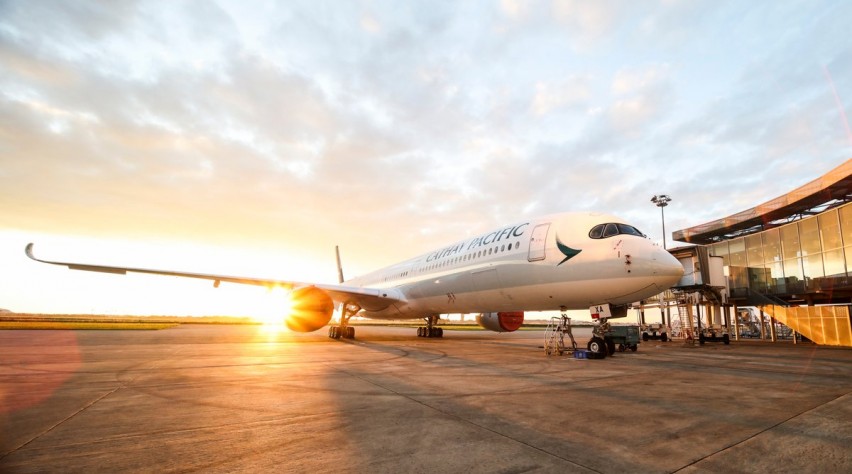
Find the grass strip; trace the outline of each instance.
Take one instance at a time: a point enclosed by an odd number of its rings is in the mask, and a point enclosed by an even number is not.
[[[113,322],[73,321],[0,321],[0,330],[157,330],[170,328],[180,325],[176,323],[135,323]]]

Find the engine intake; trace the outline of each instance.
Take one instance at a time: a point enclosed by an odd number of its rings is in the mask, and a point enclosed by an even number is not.
[[[292,301],[291,306],[291,312],[286,318],[286,326],[293,331],[302,332],[311,332],[319,329],[328,324],[332,316],[334,308],[334,303],[330,296],[324,291],[315,287],[304,287],[293,291],[290,296]]]
[[[497,332],[513,332],[520,328],[524,320],[524,312],[491,312],[489,313],[483,313],[476,316],[476,320],[479,325],[485,329]]]

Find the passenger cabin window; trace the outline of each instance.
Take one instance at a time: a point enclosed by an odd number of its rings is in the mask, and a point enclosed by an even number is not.
[[[643,233],[636,228],[627,224],[615,223],[598,224],[592,228],[589,233],[589,238],[596,239],[608,238],[613,236],[626,234],[627,235],[632,235],[642,237],[646,237]]]

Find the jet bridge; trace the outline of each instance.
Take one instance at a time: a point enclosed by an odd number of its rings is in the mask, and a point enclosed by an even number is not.
[[[707,246],[686,246],[668,250],[684,267],[684,275],[673,287],[655,298],[640,303],[640,323],[643,340],[654,339],[665,341],[675,338],[690,342],[712,341],[717,339],[721,341],[731,332],[730,325],[727,278],[724,272],[723,258],[710,255]],[[647,324],[644,318],[644,309],[653,307],[659,308],[663,318],[660,324]],[[702,318],[706,320],[706,324],[701,323]]]

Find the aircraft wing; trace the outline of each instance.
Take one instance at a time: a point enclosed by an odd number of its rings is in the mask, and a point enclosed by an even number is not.
[[[98,265],[69,262],[50,261],[36,258],[33,251],[34,243],[29,243],[25,250],[26,254],[30,259],[43,263],[68,267],[69,269],[76,270],[117,274],[137,273],[191,278],[209,280],[214,282],[214,286],[218,287],[221,282],[235,283],[262,286],[270,288],[282,288],[289,290],[312,286],[326,291],[334,301],[342,303],[355,303],[368,311],[376,311],[387,308],[391,304],[405,300],[397,290],[369,288],[330,284],[321,284],[281,280],[174,271],[127,267]]]

